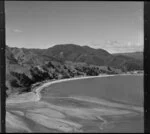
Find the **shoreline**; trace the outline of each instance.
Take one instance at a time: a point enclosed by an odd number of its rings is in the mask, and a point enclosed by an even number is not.
[[[128,105],[126,105],[101,99],[93,101],[87,96],[87,98],[80,97],[80,98],[94,105],[91,103],[103,105],[102,107],[97,107],[96,105],[93,107],[68,107],[68,105],[62,105],[60,106],[56,104],[47,103],[46,101],[42,101],[41,99],[42,95],[41,90],[45,90],[46,86],[50,92],[51,91],[49,88],[52,84],[59,83],[67,81],[85,79],[95,78],[101,81],[101,77],[108,79],[105,77],[122,76],[130,76],[130,74],[121,74],[117,75],[110,75],[92,76],[80,77],[76,78],[62,79],[50,81],[44,81],[37,83],[41,85],[39,85],[35,87],[31,87],[32,91],[27,93],[21,94],[9,100],[9,102],[7,101],[6,109],[7,113],[6,118],[6,130],[12,131],[23,132],[34,132],[38,130],[38,132],[41,126],[43,131],[48,131],[46,130],[50,131],[54,129],[55,130],[59,132],[83,132],[85,131],[84,127],[88,125],[92,125],[91,121],[97,123],[98,128],[95,128],[99,131],[102,132],[106,130],[107,132],[107,128],[106,126],[110,124],[113,120],[115,126],[115,119],[113,118],[115,116],[120,118],[120,121],[123,121],[125,119],[133,119],[137,117],[139,124],[136,124],[141,126],[141,120],[144,118],[140,119],[143,115],[143,108],[141,107],[136,107]],[[31,125],[28,123],[32,121],[34,124],[38,129],[35,129],[29,126]],[[140,74],[136,75],[131,74],[131,76],[144,76]],[[83,122],[79,122],[75,120],[79,119],[77,120],[83,120]],[[134,123],[134,120],[131,120],[131,123]],[[124,128],[124,124],[126,127],[126,123],[122,124]],[[112,117],[111,119],[109,122],[109,117]],[[43,130],[43,127],[47,128]]]
[[[52,80],[48,81],[44,82],[45,83],[41,82],[42,84],[43,85],[39,85],[39,86],[32,89],[31,88],[31,92],[25,93],[18,95],[15,96],[11,98],[9,98],[6,100],[6,104],[13,104],[20,103],[31,102],[35,102],[40,101],[41,97],[41,93],[40,92],[45,88],[51,85],[56,83],[60,83],[62,82],[75,80],[86,79],[94,78],[107,77],[119,76],[126,75],[145,75],[143,74],[117,74],[111,75],[103,74],[105,75],[91,76],[87,76],[77,77],[62,79],[51,81]]]

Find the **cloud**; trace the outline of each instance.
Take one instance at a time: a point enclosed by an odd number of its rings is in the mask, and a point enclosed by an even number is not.
[[[121,43],[117,41],[106,41],[106,42],[102,44],[97,44],[99,43],[95,44],[92,44],[92,46],[94,46],[96,48],[101,48],[106,50],[110,52],[111,53],[117,53],[128,52],[143,51],[144,46],[142,42],[139,42],[135,43],[131,42]]]
[[[22,33],[24,31],[17,29],[13,29],[13,32],[18,33]]]
[[[131,42],[127,42],[127,47],[131,47],[132,45],[132,43]]]

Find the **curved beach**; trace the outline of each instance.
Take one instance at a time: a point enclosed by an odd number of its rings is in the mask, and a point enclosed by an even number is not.
[[[61,79],[59,80],[49,81],[31,90],[31,92],[26,93],[18,95],[12,97],[7,99],[6,101],[6,105],[8,103],[19,103],[26,102],[35,101],[39,101],[41,99],[41,95],[40,92],[45,88],[53,84],[58,83],[69,81],[75,80],[86,79],[90,79],[100,77],[110,77],[114,76],[129,75],[134,75],[132,74],[119,74],[117,75],[107,75],[91,76],[79,77],[73,78]],[[144,75],[142,74],[133,74],[138,76],[140,75]]]
[[[13,96],[12,98],[8,98],[6,101],[6,105],[8,103],[17,103],[26,102],[35,101],[39,101],[41,99],[41,95],[40,92],[45,88],[51,85],[56,83],[60,83],[62,82],[76,80],[83,79],[87,79],[101,77],[106,77],[117,76],[115,75],[104,75],[100,76],[91,76],[87,77],[89,76],[83,77],[78,77],[74,78],[62,79],[53,81],[49,81],[33,89],[32,90],[31,92],[22,94],[21,95]],[[121,74],[124,75],[131,75],[129,74]]]
[[[54,96],[48,101],[41,99],[41,91],[46,88],[50,91],[49,87],[53,84],[65,82],[75,80],[83,79],[87,79],[101,77],[109,77],[117,75],[107,75],[103,76],[95,76],[75,78],[58,80],[54,81],[49,81],[33,89],[32,92],[22,94],[15,97],[9,98],[6,103],[7,110],[6,117],[6,124],[8,132],[14,130],[14,132],[40,132],[38,131],[45,132],[84,132],[89,131],[100,132],[109,132],[116,130],[115,125],[120,122],[121,120],[125,122],[129,119],[132,118],[132,123],[128,122],[124,124],[129,124],[128,128],[131,129],[124,131],[127,132],[132,130],[134,126],[130,127],[130,125],[134,123],[136,128],[138,126],[137,132],[142,132],[141,126],[136,125],[137,121],[136,122],[137,117],[141,119],[143,115],[143,108],[138,106],[129,105],[111,101],[99,98],[95,98],[88,96],[71,96],[64,98]],[[70,105],[63,105],[65,99],[69,101]],[[36,128],[32,128],[30,125],[31,121],[34,125],[35,123]],[[60,104],[55,103],[55,100],[60,100]],[[134,75],[132,74],[123,74],[117,76],[130,75]],[[90,130],[88,131],[87,128],[90,124]],[[79,107],[80,102],[84,106]],[[21,122],[22,126],[18,126]],[[39,126],[40,130],[36,130]],[[72,103],[76,105],[72,105]],[[115,124],[113,122],[117,122]],[[136,75],[139,76],[139,74]],[[15,126],[14,124],[15,121]],[[96,122],[96,127],[95,125]]]

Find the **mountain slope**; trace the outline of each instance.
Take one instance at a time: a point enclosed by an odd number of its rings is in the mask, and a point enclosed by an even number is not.
[[[105,61],[105,60],[109,55],[110,57],[110,54],[104,50],[102,50],[102,51],[91,48],[86,46],[82,47],[74,44],[65,44],[61,45],[57,45],[53,47],[49,48],[42,53],[42,55],[53,57],[62,61],[67,61],[80,62],[84,62],[89,64],[100,65],[104,65]]]
[[[114,54],[115,56],[120,55],[122,55],[134,58],[134,59],[143,60],[143,52],[133,52],[129,53],[120,53]]]
[[[62,45],[57,45],[53,47],[49,48],[46,50],[42,52],[42,55],[53,57],[62,61],[82,62],[89,64],[97,65],[102,66],[107,66],[107,65],[119,68],[126,68],[123,66],[128,66],[128,64],[131,64],[132,60],[134,64],[137,65],[136,69],[139,68],[139,69],[143,67],[143,62],[141,59],[143,58],[138,59],[138,57],[136,58],[131,57],[123,55],[113,55],[102,49],[96,49],[86,46],[80,46],[73,44],[64,44]]]
[[[73,44],[64,44],[62,45],[57,45],[53,47],[46,49],[32,49],[18,48],[10,47],[6,46],[6,79],[7,93],[8,95],[14,92],[18,92],[29,91],[32,84],[45,80],[52,79],[57,79],[68,78],[78,76],[90,75],[88,76],[98,75],[102,73],[113,74],[119,73],[123,71],[139,70],[143,68],[143,61],[138,59],[122,55],[113,55],[102,49],[96,49],[86,46],[80,46]]]

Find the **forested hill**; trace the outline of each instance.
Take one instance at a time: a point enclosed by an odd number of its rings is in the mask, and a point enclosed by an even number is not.
[[[117,54],[118,55],[111,54],[105,50],[101,49],[96,49],[86,46],[81,46],[73,44],[62,44],[60,45],[56,45],[53,47],[46,49],[33,49],[17,48],[6,46],[6,79],[7,93],[8,95],[15,92],[30,91],[30,86],[35,83],[41,81],[48,79],[58,79],[67,78],[86,75],[98,75],[103,73],[108,74],[112,74],[135,70],[143,70],[143,62],[142,58],[132,56]]]

